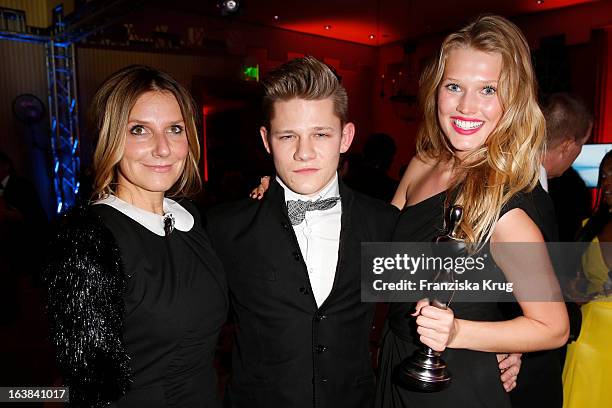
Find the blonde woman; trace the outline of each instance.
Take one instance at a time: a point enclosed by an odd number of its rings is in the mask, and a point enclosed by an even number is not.
[[[219,406],[213,362],[214,347],[227,310],[226,287],[220,262],[212,250],[207,236],[201,227],[197,210],[184,200],[175,201],[167,197],[182,197],[197,189],[200,184],[197,166],[199,154],[194,105],[187,91],[167,74],[145,66],[130,66],[110,76],[96,93],[92,108],[98,139],[93,161],[95,172],[94,200],[87,208],[76,210],[64,217],[51,249],[52,256],[44,272],[49,292],[49,313],[58,362],[65,384],[70,387],[70,405],[81,407],[111,407]]]
[[[541,209],[551,204],[537,182],[546,124],[536,101],[536,83],[527,42],[518,28],[506,19],[496,16],[483,16],[446,38],[436,59],[422,75],[421,86],[424,121],[417,139],[417,155],[411,162],[393,199],[393,204],[402,210],[393,240],[410,242],[431,241],[443,228],[443,210],[454,203],[463,206],[464,214],[459,233],[462,238],[471,243],[542,242],[554,234],[549,233]],[[392,303],[382,348],[376,407],[510,407],[510,399],[498,377],[497,353],[518,353],[557,348],[565,343],[568,333],[568,320],[564,304],[560,302],[519,302],[523,315],[505,321],[496,303],[456,303],[446,310],[437,309],[422,301],[416,304]],[[436,393],[420,393],[407,390],[396,384],[394,373],[400,363],[418,347],[419,341],[437,351],[446,350],[443,356],[453,373],[453,381],[447,389]]]

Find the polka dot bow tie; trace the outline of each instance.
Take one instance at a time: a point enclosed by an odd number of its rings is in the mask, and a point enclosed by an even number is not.
[[[309,211],[322,210],[326,210],[334,207],[340,199],[340,197],[333,197],[325,199],[313,201],[291,200],[287,201],[288,215],[293,226],[298,225],[304,221],[306,212]]]

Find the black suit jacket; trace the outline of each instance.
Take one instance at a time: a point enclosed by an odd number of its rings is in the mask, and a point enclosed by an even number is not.
[[[208,225],[213,243],[226,268],[236,327],[232,374],[228,395],[231,407],[334,407],[371,407],[376,382],[370,364],[368,341],[375,304],[361,302],[360,285],[360,242],[390,241],[398,210],[389,205],[351,190],[340,182],[342,210],[339,255],[333,288],[325,302],[318,309],[311,289],[307,270],[294,232],[287,215],[283,189],[275,180],[262,201],[247,199],[217,208],[209,213]]]

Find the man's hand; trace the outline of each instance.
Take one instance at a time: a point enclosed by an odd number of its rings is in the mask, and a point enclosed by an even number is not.
[[[519,374],[522,361],[521,358],[522,354],[518,353],[511,354],[497,354],[498,366],[500,370],[501,374],[501,382],[503,383],[504,389],[508,392],[512,391],[516,387],[516,383],[518,375]]]

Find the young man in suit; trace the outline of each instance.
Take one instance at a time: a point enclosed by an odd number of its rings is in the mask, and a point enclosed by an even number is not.
[[[232,362],[232,375],[227,393],[227,404],[233,408],[311,408],[371,408],[376,385],[368,345],[375,304],[361,302],[360,242],[390,242],[398,213],[395,207],[352,190],[338,178],[337,170],[340,154],[347,151],[354,137],[355,126],[347,120],[348,98],[337,77],[329,67],[310,56],[290,61],[272,72],[263,82],[265,90],[264,102],[265,124],[260,130],[264,146],[273,159],[277,175],[262,200],[247,199],[215,208],[208,215],[208,228],[215,248],[225,266],[236,328]],[[507,386],[513,382],[513,373],[507,373]]]
[[[215,209],[209,215],[208,225],[214,245],[226,268],[236,327],[232,374],[227,396],[232,407],[371,407],[375,388],[375,380],[370,361],[368,340],[375,304],[361,302],[360,265],[360,242],[390,240],[398,209],[349,189],[338,179],[337,170],[340,154],[348,151],[356,129],[347,119],[347,94],[331,69],[311,56],[288,62],[269,75],[265,82],[264,108],[267,122],[260,130],[264,146],[273,158],[277,176],[262,201],[247,199]]]

